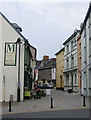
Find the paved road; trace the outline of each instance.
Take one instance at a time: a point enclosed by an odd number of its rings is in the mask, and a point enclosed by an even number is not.
[[[59,110],[55,111],[55,110],[40,112],[30,112],[24,113],[10,114],[3,115],[3,118],[89,118],[89,111],[90,110],[86,109],[81,110],[83,109],[80,109],[76,110]]]
[[[23,101],[23,102],[18,103],[16,102],[12,103],[12,113],[16,113],[29,112],[27,111],[32,112],[47,111],[49,110],[50,111],[51,96],[53,98],[53,102],[54,110],[65,110],[80,109],[87,109],[89,107],[89,103],[87,99],[86,100],[86,105],[88,106],[84,107],[82,106],[83,102],[82,104],[82,96],[81,96],[78,94],[68,94],[67,92],[55,90],[56,89],[52,89],[51,91],[51,95],[44,97],[40,98],[42,99],[37,99],[33,100],[33,99]],[[8,110],[8,104],[6,103],[4,103],[2,107],[2,113],[4,114],[9,113]]]

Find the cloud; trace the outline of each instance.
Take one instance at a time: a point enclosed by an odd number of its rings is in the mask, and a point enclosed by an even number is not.
[[[14,1],[10,0],[0,0],[0,2],[18,2],[16,1],[21,2],[25,2],[38,3],[46,3],[47,2],[48,3],[53,2],[51,3],[60,2],[89,2],[89,0],[79,0],[81,1],[77,0],[12,0]]]
[[[55,54],[60,48],[60,46],[73,32],[75,28],[79,28],[80,24],[83,20],[86,14],[88,7],[88,3],[77,3],[70,2],[66,3],[58,2],[50,2],[52,3],[46,2],[38,2],[40,3],[26,2],[18,2],[14,3],[3,3],[3,8],[2,10],[9,20],[13,22],[13,21],[18,23],[23,29],[23,33],[25,36],[25,37],[29,39],[30,43],[36,47],[37,47],[38,51],[38,57],[40,60],[45,53],[49,55],[51,57],[55,56]]]

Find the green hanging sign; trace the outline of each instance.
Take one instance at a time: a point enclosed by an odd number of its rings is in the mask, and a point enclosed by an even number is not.
[[[16,43],[7,43],[9,42],[5,43],[5,54],[4,65],[7,66],[16,66],[16,49],[17,51],[16,47],[17,49]]]

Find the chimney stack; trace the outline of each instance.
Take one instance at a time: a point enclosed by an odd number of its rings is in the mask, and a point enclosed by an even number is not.
[[[49,56],[44,55],[43,58],[43,60],[48,60],[49,58]]]

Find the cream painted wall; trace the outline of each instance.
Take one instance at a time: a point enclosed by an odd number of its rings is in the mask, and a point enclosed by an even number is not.
[[[63,73],[64,69],[64,51],[62,51],[57,55],[56,56],[56,88],[60,88],[63,87],[64,89],[64,77]],[[60,80],[60,76],[61,74],[63,78],[62,79],[62,85]]]

